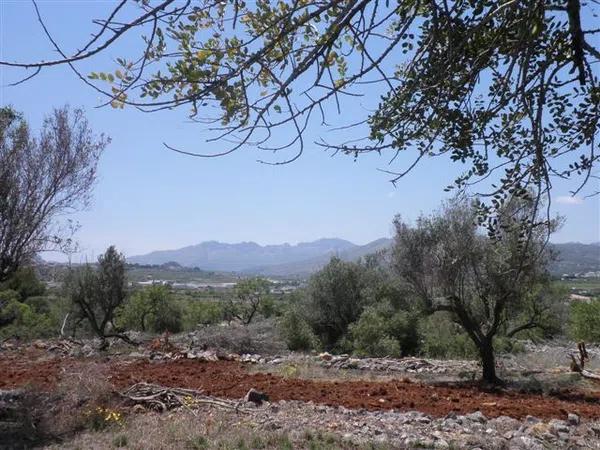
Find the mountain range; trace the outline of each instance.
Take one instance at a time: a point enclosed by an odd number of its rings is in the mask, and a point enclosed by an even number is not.
[[[128,262],[134,264],[162,264],[174,262],[187,267],[196,267],[203,270],[277,276],[306,276],[323,267],[333,255],[347,261],[355,261],[362,257],[391,246],[392,240],[387,238],[378,239],[362,246],[339,238],[328,238],[294,245],[286,244],[262,246],[254,242],[228,243],[209,241],[173,250],[162,250],[128,258]],[[559,252],[559,260],[552,265],[551,270],[556,276],[565,273],[579,273],[593,271],[600,271],[600,244],[563,243],[551,245]]]

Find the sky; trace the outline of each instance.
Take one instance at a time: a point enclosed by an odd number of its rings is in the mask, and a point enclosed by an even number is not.
[[[23,85],[8,87],[24,73],[0,67],[0,105],[10,105],[23,112],[33,129],[39,127],[45,115],[54,108],[65,104],[84,108],[93,130],[110,136],[112,141],[101,158],[91,207],[72,216],[82,226],[75,237],[83,250],[76,258],[92,260],[112,243],[127,255],[141,254],[154,250],[178,248],[208,240],[227,242],[253,241],[260,244],[297,243],[328,237],[339,237],[361,245],[392,234],[392,220],[397,213],[409,220],[435,209],[448,194],[442,192],[462,168],[444,159],[426,161],[394,187],[390,182],[391,177],[377,169],[391,169],[386,158],[372,154],[354,161],[352,157],[329,154],[310,142],[329,135],[326,129],[310,129],[304,154],[297,162],[282,166],[271,166],[258,163],[259,151],[250,146],[223,158],[201,159],[177,154],[165,148],[163,142],[194,151],[215,152],[223,149],[219,143],[206,143],[203,125],[188,122],[185,111],[170,111],[148,114],[129,109],[96,108],[104,99],[83,83],[66,66],[46,70]],[[0,59],[24,61],[47,60],[57,56],[43,35],[30,2],[0,0]],[[37,2],[49,28],[57,40],[69,50],[86,41],[93,29],[89,19],[105,16],[110,1],[60,1],[46,0]],[[600,198],[569,197],[573,184],[555,184],[553,211],[566,217],[566,223],[552,241],[600,242]],[[133,38],[124,40],[95,61],[77,66],[85,73],[115,68],[111,59],[129,54],[140,42]],[[364,116],[371,94],[344,104],[341,119]],[[400,168],[410,160],[402,155],[392,168]],[[61,255],[53,254],[51,259],[64,259]]]

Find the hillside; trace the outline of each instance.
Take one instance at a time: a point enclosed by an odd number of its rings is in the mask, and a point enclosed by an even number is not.
[[[293,245],[287,244],[262,246],[253,242],[245,242],[232,244],[210,241],[174,250],[157,251],[144,255],[128,258],[128,262],[139,264],[161,264],[172,261],[188,267],[197,267],[204,270],[239,272],[260,272],[255,268],[263,268],[271,266],[294,263],[324,256],[327,258],[332,255],[338,254],[357,247],[354,243],[340,239],[320,239],[315,241]]]
[[[342,239],[323,239],[295,245],[286,244],[262,246],[253,242],[245,242],[233,244],[210,241],[174,250],[157,251],[129,258],[128,262],[135,264],[152,264],[157,265],[174,262],[186,267],[196,267],[202,270],[278,276],[306,276],[322,267],[335,255],[346,261],[355,261],[364,256],[389,247],[393,240],[386,238],[379,239],[364,245],[357,245]],[[559,254],[559,259],[551,267],[552,273],[556,275],[567,273],[583,273],[593,271],[600,271],[600,244],[562,243],[552,245]]]
[[[600,242],[591,244],[573,243],[569,243],[553,244],[553,248],[559,253],[559,260],[553,264],[552,271],[556,274],[576,274],[590,272],[596,272],[600,271]]]

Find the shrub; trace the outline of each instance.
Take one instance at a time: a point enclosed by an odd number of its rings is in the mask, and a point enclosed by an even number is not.
[[[172,333],[176,333],[182,331],[183,327],[181,307],[173,301],[168,301],[161,304],[154,315],[151,317],[150,326],[151,330],[158,333],[162,333],[168,331]]]
[[[44,283],[39,280],[33,268],[29,267],[18,269],[6,282],[0,284],[0,290],[12,290],[18,293],[21,301],[31,297],[44,295],[46,290]]]
[[[419,332],[421,340],[421,345],[420,349],[423,354],[430,357],[443,358],[472,358],[477,356],[477,349],[465,332],[463,332],[460,326],[453,322],[447,313],[437,312],[421,321],[419,325]]]
[[[224,308],[223,304],[215,301],[188,300],[183,303],[185,328],[189,330],[196,328],[197,325],[205,325],[218,324],[224,320]]]
[[[175,301],[168,287],[160,285],[155,285],[137,292],[128,298],[122,307],[117,312],[117,322],[119,326],[126,329],[144,331],[151,331],[159,333],[167,331],[175,333],[182,330],[182,312],[180,306]]]
[[[55,326],[49,315],[36,312],[34,308],[27,304],[18,300],[18,295],[13,291],[4,291],[0,293],[0,336],[5,337],[17,337],[23,339],[30,339],[48,337],[58,332]]]
[[[356,323],[350,325],[350,334],[354,353],[361,356],[375,356],[379,357],[388,356],[396,357],[413,352],[417,345],[417,334],[415,321],[409,312],[394,309],[389,302],[385,301],[366,308]]]
[[[569,333],[575,340],[583,340],[591,342],[600,342],[600,299],[597,298],[589,302],[577,301],[572,303],[570,308]]]
[[[325,267],[311,278],[305,302],[306,319],[327,350],[335,347],[339,340],[344,338],[350,324],[356,321],[369,301],[368,291],[369,281],[369,269],[357,263],[345,262],[334,256]]]
[[[280,331],[289,349],[293,351],[318,349],[320,344],[318,339],[308,324],[295,309],[293,309],[285,313],[279,324]]]

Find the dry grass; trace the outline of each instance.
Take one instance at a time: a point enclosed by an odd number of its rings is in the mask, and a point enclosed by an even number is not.
[[[250,373],[270,373],[287,378],[310,380],[329,381],[387,381],[396,380],[400,378],[415,380],[419,378],[410,374],[391,373],[361,370],[355,369],[346,369],[330,368],[324,367],[315,362],[301,361],[303,362],[290,362],[276,365],[268,364],[256,364],[247,367]]]
[[[250,419],[230,412],[204,408],[199,410],[199,414],[195,416],[183,409],[176,410],[167,414],[149,413],[131,415],[122,429],[113,429],[95,432],[85,432],[64,443],[47,446],[47,450],[54,449],[107,449],[122,448],[151,450],[174,449],[204,450],[209,449],[249,449],[271,449],[288,450],[300,448],[330,450],[342,448],[351,449],[382,448],[369,445],[363,445],[344,440],[339,436],[318,431],[302,430],[289,434],[259,429]]]

